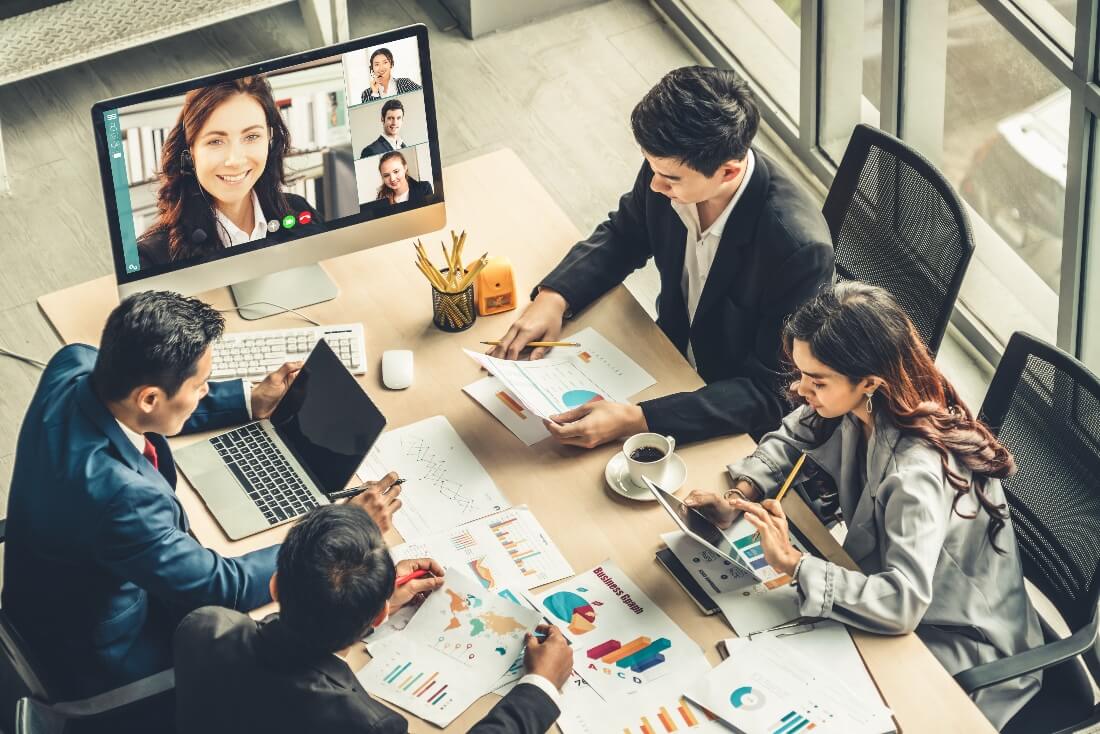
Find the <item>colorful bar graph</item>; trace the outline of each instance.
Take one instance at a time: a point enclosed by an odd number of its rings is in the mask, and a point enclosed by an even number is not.
[[[620,648],[621,646],[620,642],[616,640],[609,640],[601,644],[591,648],[587,652],[588,659],[598,659]]]
[[[666,661],[665,658],[662,654],[656,654],[631,666],[631,670],[636,673],[642,673]]]
[[[430,677],[414,692],[414,697],[419,697],[430,689],[434,684],[435,679],[438,674],[433,672]]]
[[[406,670],[411,666],[411,662],[407,662],[402,666],[397,666],[384,680],[386,683],[391,684]]]
[[[690,727],[694,727],[698,725],[698,721],[689,708],[685,699],[681,697],[680,703],[677,709],[687,725]]]
[[[668,711],[665,707],[661,707],[659,712],[658,717],[664,727],[666,732],[673,732],[678,730],[678,729]]]
[[[655,733],[646,717],[642,717],[642,721],[641,728],[643,734],[655,734]]]
[[[423,676],[423,673],[418,673],[415,677],[411,677],[406,684],[401,687],[402,691],[407,691],[411,687]]]
[[[616,663],[617,667],[624,668],[630,668],[649,659],[657,656],[658,654],[671,647],[671,642],[666,638],[659,638],[640,650],[623,658],[619,659]]]
[[[620,647],[613,652],[601,658],[602,662],[609,664],[615,663],[624,658],[647,647],[651,643],[651,639],[647,637],[640,637]]]
[[[434,706],[438,705],[442,701],[446,695],[445,692],[448,686],[445,684],[439,689],[433,697],[429,698],[429,703]]]
[[[452,545],[458,550],[462,550],[476,545],[476,540],[468,529],[458,535],[451,538]]]
[[[779,720],[774,726],[777,727],[772,730],[772,734],[794,734],[804,730],[808,731],[814,728],[814,725],[805,717],[794,711],[790,711]]]

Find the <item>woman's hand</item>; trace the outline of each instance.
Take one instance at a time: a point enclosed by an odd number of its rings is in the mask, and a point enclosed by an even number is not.
[[[738,499],[733,502],[734,506],[743,512],[745,519],[757,529],[765,558],[772,567],[778,572],[791,575],[802,553],[790,543],[787,519],[780,503],[773,499],[769,499],[759,504]]]
[[[693,490],[684,501],[685,505],[697,511],[720,528],[725,529],[729,527],[735,522],[741,511],[721,495],[716,493]]]

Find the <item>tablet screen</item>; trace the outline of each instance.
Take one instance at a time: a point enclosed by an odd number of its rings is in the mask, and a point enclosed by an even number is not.
[[[686,505],[677,498],[646,479],[646,483],[653,494],[685,533],[759,580],[759,573],[744,560],[727,534],[702,513]]]

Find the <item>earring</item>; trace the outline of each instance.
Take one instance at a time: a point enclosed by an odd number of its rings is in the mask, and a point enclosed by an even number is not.
[[[868,414],[873,414],[873,405],[872,400],[873,392],[869,392],[865,394],[866,396],[866,410]]]

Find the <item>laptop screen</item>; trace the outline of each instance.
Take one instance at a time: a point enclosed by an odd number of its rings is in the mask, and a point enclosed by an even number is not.
[[[386,420],[354,377],[340,361],[325,341],[320,340],[312,351],[305,364],[271,416],[271,422],[280,437],[322,491],[328,493],[343,489],[362,462],[385,426]]]

